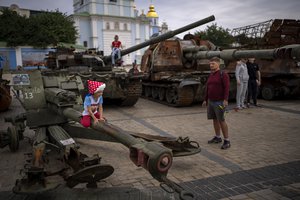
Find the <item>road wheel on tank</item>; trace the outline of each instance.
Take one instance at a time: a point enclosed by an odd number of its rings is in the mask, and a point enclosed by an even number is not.
[[[178,99],[176,103],[176,106],[188,106],[192,104],[194,100],[194,92],[193,87],[189,86],[184,86],[186,87],[179,88],[178,95]]]
[[[176,104],[178,98],[177,89],[178,88],[168,88],[166,91],[166,99],[169,104]]]
[[[145,97],[151,97],[152,93],[152,91],[151,86],[145,86]]]
[[[165,99],[166,93],[166,89],[162,87],[160,88],[159,89],[159,100],[162,101]]]
[[[271,85],[267,85],[263,86],[261,93],[262,94],[262,98],[266,100],[270,100],[274,99],[275,95],[275,90],[273,86]]]
[[[12,127],[8,127],[7,132],[9,136],[9,149],[10,147],[11,152],[16,152],[19,148],[19,137],[18,132],[14,126],[10,126]]]
[[[157,99],[158,99],[159,95],[159,88],[157,87],[152,87],[152,98]]]

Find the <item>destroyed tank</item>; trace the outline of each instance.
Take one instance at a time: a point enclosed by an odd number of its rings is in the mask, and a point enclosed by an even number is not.
[[[170,39],[151,46],[145,52],[142,58],[141,69],[145,74],[142,84],[143,86],[143,95],[147,98],[172,106],[188,106],[194,103],[203,101],[206,81],[210,73],[209,63],[209,59],[215,56],[224,60],[223,70],[229,74],[230,78],[230,99],[234,99],[236,91],[235,73],[235,68],[229,67],[226,65],[231,61],[243,58],[247,58],[251,57],[269,59],[279,59],[277,60],[289,59],[294,63],[299,62],[299,45],[295,45],[272,49],[264,50],[242,50],[230,49],[221,51],[214,45],[211,42],[202,40],[190,34],[187,34],[183,40],[176,38]]]
[[[110,101],[104,101],[109,102],[115,101],[117,104],[125,106],[133,106],[141,95],[142,93],[142,89],[141,80],[144,74],[140,73],[136,74],[129,73],[124,69],[117,67],[112,67],[111,60],[111,56],[104,56],[94,51],[90,50],[84,53],[75,53],[71,50],[67,49],[57,49],[57,52],[49,52],[47,60],[47,64],[50,69],[52,69],[52,72],[47,71],[46,73],[64,73],[64,71],[72,75],[78,75],[84,80],[84,86],[86,86],[86,79],[94,80],[104,82],[106,83],[106,90],[103,96],[106,99],[110,99]],[[121,56],[124,56],[138,50],[148,46],[162,41],[181,33],[204,24],[214,20],[214,16],[211,16],[193,23],[173,31],[168,32],[159,36],[121,51]]]
[[[294,44],[300,44],[300,20],[288,19],[275,19],[255,24],[233,29],[232,34],[236,39],[237,44],[240,40],[243,49],[256,49],[277,48],[283,46]],[[295,62],[295,59],[286,58],[282,59],[264,58],[260,58],[255,61],[259,66],[261,75],[260,96],[264,99],[269,100],[281,98],[300,98],[300,62]],[[228,63],[228,68],[234,69],[235,62]],[[242,38],[246,39],[246,44],[243,44]]]

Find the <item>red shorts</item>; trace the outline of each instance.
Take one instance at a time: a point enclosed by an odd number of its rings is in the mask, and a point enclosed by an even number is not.
[[[82,116],[80,123],[85,127],[86,127],[86,128],[91,126],[91,116],[89,115],[84,115],[86,116]],[[94,114],[97,119],[100,119],[100,116],[98,112]]]

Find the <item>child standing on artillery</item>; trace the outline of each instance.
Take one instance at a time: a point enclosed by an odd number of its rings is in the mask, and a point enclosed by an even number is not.
[[[88,127],[91,126],[91,117],[93,120],[94,125],[100,121],[104,121],[102,103],[103,105],[103,96],[102,98],[103,91],[106,86],[105,83],[101,82],[93,81],[87,80],[89,93],[85,98],[84,103],[84,112],[83,110],[82,115],[81,123],[84,127]]]

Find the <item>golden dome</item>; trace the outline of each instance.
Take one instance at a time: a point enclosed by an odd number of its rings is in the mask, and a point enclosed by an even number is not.
[[[146,16],[146,17],[151,18],[158,18],[158,14],[156,12],[154,8],[154,5],[150,5],[149,10]]]

